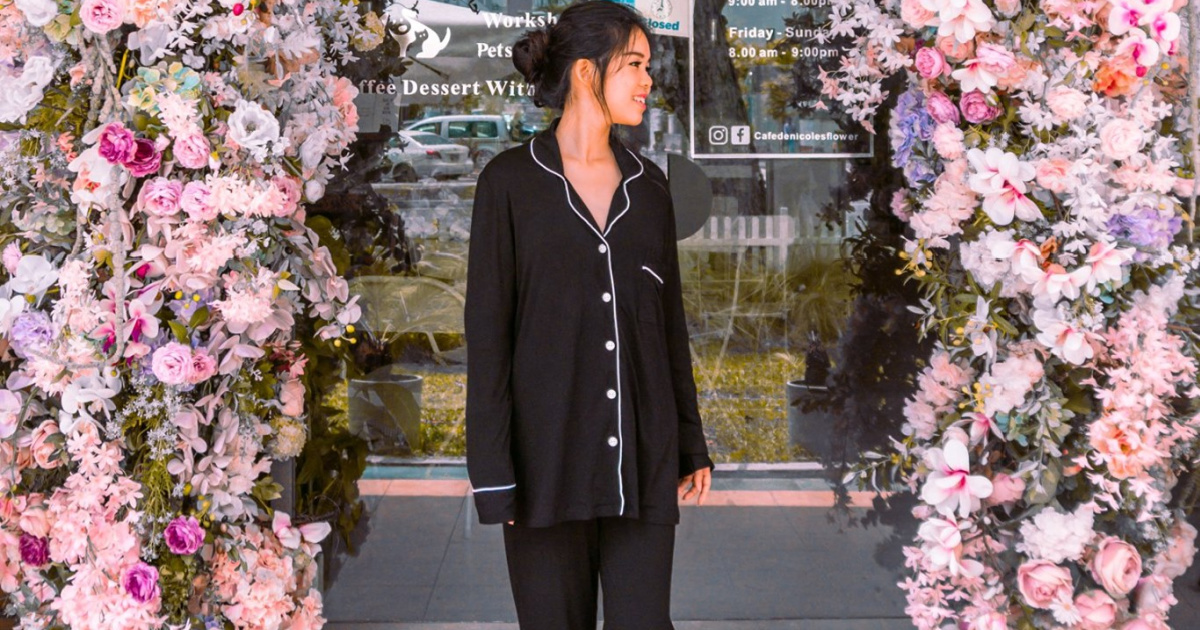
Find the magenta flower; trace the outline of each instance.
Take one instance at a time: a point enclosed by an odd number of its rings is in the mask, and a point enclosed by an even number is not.
[[[133,158],[136,147],[134,134],[118,121],[106,125],[99,138],[99,154],[111,164],[125,164]]]
[[[46,565],[49,561],[49,548],[48,539],[34,536],[24,532],[19,539],[19,549],[21,558],[24,563],[36,567],[40,567]]]
[[[179,516],[172,520],[165,529],[163,534],[167,545],[171,552],[178,555],[190,555],[196,552],[204,542],[205,533],[194,516]]]
[[[159,574],[156,568],[140,561],[126,571],[123,583],[124,589],[132,598],[140,603],[147,603],[159,597],[160,593],[158,582]]]
[[[135,177],[143,177],[158,171],[161,163],[161,156],[153,141],[144,138],[135,140],[135,150],[131,158],[124,164]]]

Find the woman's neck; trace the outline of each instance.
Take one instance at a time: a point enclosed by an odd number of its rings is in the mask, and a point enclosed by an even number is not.
[[[586,164],[601,161],[610,161],[612,157],[609,141],[611,126],[598,106],[593,109],[597,111],[580,111],[580,108],[567,106],[555,132],[562,159],[582,162]]]

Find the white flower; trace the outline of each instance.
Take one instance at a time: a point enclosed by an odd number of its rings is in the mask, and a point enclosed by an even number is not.
[[[982,573],[984,565],[974,560],[963,560],[962,530],[971,526],[969,522],[958,523],[952,518],[932,517],[921,524],[917,536],[925,543],[922,548],[933,567],[947,569],[951,575],[965,574],[974,577]]]
[[[44,89],[54,77],[56,65],[49,57],[35,55],[28,58],[19,75],[0,71],[0,122],[7,123],[19,122],[24,124],[26,115],[42,101]]]
[[[1041,331],[1037,336],[1037,341],[1050,349],[1055,355],[1072,364],[1080,365],[1094,356],[1094,351],[1088,340],[1088,332],[1074,324],[1063,320],[1056,311],[1043,309],[1035,309],[1033,315],[1034,324]]]
[[[10,437],[15,433],[19,423],[22,409],[22,401],[19,394],[16,394],[6,389],[0,389],[0,439],[6,439]]]
[[[54,0],[16,0],[15,4],[25,15],[30,24],[37,27],[42,27],[51,22],[58,14],[58,3]]]
[[[81,205],[96,205],[107,207],[117,191],[129,177],[128,170],[112,163],[100,155],[98,146],[93,146],[81,153],[68,165],[68,169],[78,174],[73,186],[71,198],[74,203]],[[85,143],[93,133],[84,137]],[[97,127],[98,131],[104,127]]]
[[[148,66],[169,53],[169,47],[175,37],[175,33],[171,25],[158,21],[153,21],[142,28],[130,34],[128,40],[128,49],[137,50],[142,65]]]
[[[0,335],[7,334],[14,318],[24,311],[27,301],[21,296],[7,297],[0,298]]]
[[[1049,264],[1035,284],[1033,291],[1036,298],[1047,298],[1053,303],[1063,297],[1073,300],[1079,297],[1082,287],[1088,284],[1091,278],[1092,268],[1088,265],[1069,272],[1059,264]]]
[[[28,295],[38,295],[42,293],[56,282],[58,276],[56,268],[41,255],[26,255],[18,262],[16,272],[8,284],[13,291]]]
[[[230,139],[240,146],[256,154],[264,155],[268,146],[279,139],[280,131],[279,123],[275,116],[256,102],[241,100],[237,103],[234,113],[228,118],[229,134]]]
[[[299,151],[302,165],[306,169],[316,169],[320,164],[325,155],[328,145],[327,131],[322,130],[313,130],[302,144]]]
[[[1021,538],[1016,547],[1018,552],[1027,553],[1032,559],[1042,559],[1058,564],[1068,561],[1078,561],[1095,536],[1094,526],[1094,513],[1090,505],[1082,505],[1072,513],[1060,512],[1050,507],[1045,508],[1032,518],[1022,523],[1020,528]]]
[[[986,151],[971,149],[966,155],[975,172],[967,179],[971,190],[984,196],[983,211],[998,225],[1008,225],[1015,217],[1025,221],[1035,221],[1042,218],[1041,211],[1033,201],[1026,196],[1027,188],[1025,184],[1036,176],[1036,169],[1033,164],[1021,162],[1015,154],[993,147]]]
[[[1009,412],[1024,402],[1026,397],[1036,383],[1044,377],[1044,370],[1041,361],[1031,356],[1014,355],[992,365],[990,372],[981,378],[980,382],[989,392],[985,402],[984,414],[990,416]]]
[[[1118,249],[1114,244],[1098,242],[1091,246],[1086,262],[1090,265],[1092,270],[1088,283],[1089,290],[1094,289],[1096,285],[1108,282],[1119,283],[1123,277],[1123,265],[1131,259],[1134,252],[1132,249]]]
[[[938,26],[938,37],[954,36],[961,45],[972,41],[977,33],[990,31],[996,23],[991,11],[982,0],[921,0],[921,4],[927,9],[937,14],[931,21],[930,26]]]
[[[931,505],[940,513],[946,516],[952,516],[956,510],[962,518],[968,517],[972,511],[980,509],[982,500],[992,494],[993,488],[991,481],[984,476],[970,475],[970,462],[966,445],[958,440],[950,439],[944,448],[932,448],[927,451],[925,457],[926,463],[931,470],[921,493],[922,500]]]

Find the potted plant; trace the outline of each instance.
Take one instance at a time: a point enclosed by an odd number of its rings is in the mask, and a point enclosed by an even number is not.
[[[792,445],[802,447],[809,453],[823,460],[828,458],[834,418],[826,404],[829,390],[827,380],[830,373],[831,363],[827,352],[817,333],[813,330],[809,336],[804,355],[804,376],[798,380],[791,380],[786,383],[789,440]]]

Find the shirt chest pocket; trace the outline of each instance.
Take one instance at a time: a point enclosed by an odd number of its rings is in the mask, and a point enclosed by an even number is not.
[[[665,283],[663,265],[650,260],[641,266],[638,275],[638,317],[640,321],[655,323],[661,321],[663,291]]]

